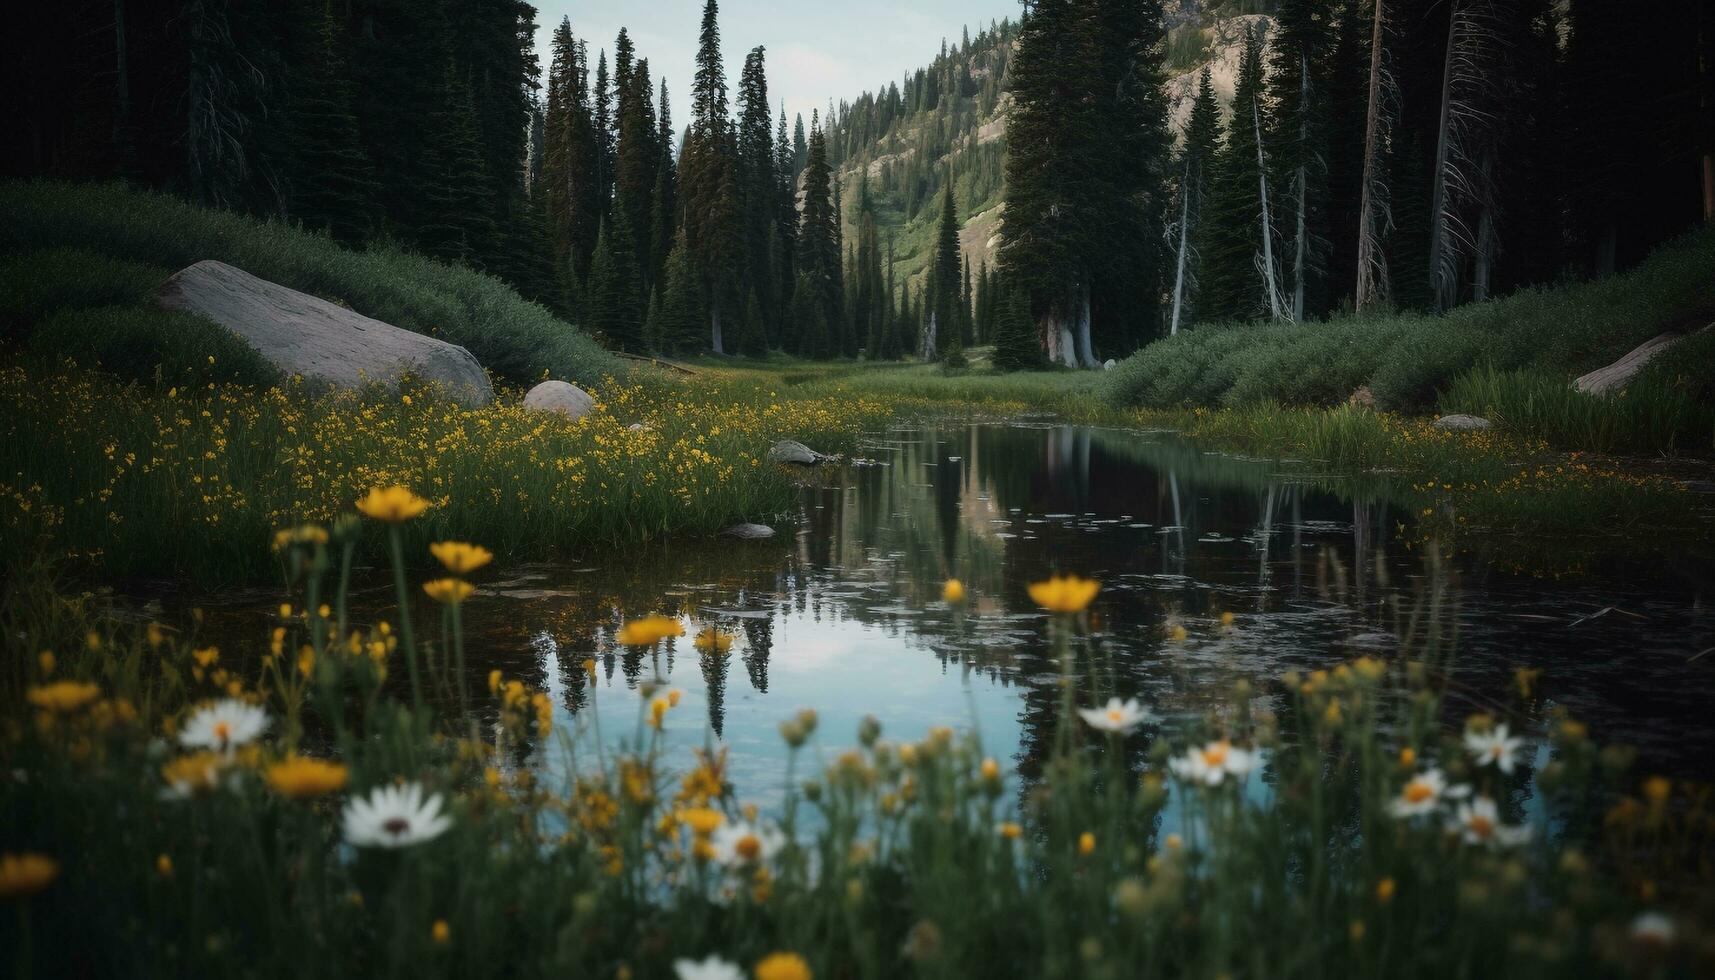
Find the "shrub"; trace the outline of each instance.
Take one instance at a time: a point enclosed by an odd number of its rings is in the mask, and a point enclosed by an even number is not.
[[[146,303],[156,287],[169,275],[169,271],[157,266],[117,259],[82,249],[55,248],[0,257],[0,339],[21,339],[31,328],[58,309],[73,308],[77,309],[124,304],[139,305]]]
[[[334,301],[391,324],[464,346],[490,371],[515,383],[535,382],[545,375],[593,385],[607,375],[624,375],[623,364],[582,332],[487,274],[386,247],[351,252],[326,237],[274,222],[201,208],[166,195],[139,191],[115,184],[75,184],[41,181],[0,183],[0,209],[10,220],[0,228],[0,253],[71,248],[130,263],[156,263],[175,270],[205,259],[222,260],[260,277]]]
[[[257,351],[232,332],[203,317],[183,312],[126,306],[113,306],[93,309],[69,309],[53,315],[30,334],[27,350],[55,362],[69,360],[84,367],[99,367],[125,379],[177,386],[212,382],[264,387],[279,380],[280,372]]]

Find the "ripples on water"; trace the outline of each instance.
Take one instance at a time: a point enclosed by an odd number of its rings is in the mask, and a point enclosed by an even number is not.
[[[770,541],[679,542],[589,555],[565,565],[520,567],[495,573],[465,608],[472,686],[495,667],[551,692],[564,726],[599,720],[607,739],[636,730],[639,684],[657,675],[686,694],[666,725],[683,750],[709,742],[730,748],[733,780],[748,793],[779,787],[785,751],[775,726],[801,706],[819,710],[823,747],[851,745],[858,720],[874,713],[891,739],[917,739],[933,725],[976,726],[990,752],[1029,774],[1048,749],[1059,669],[1048,653],[1045,618],[1028,601],[1025,584],[1064,570],[1103,582],[1091,616],[1092,654],[1106,688],[1141,697],[1168,718],[1166,729],[1225,703],[1234,679],[1328,666],[1362,652],[1393,653],[1399,617],[1420,604],[1431,576],[1408,514],[1334,484],[1315,484],[1262,463],[1202,453],[1172,435],[1070,426],[973,425],[891,430],[860,445],[861,463],[820,472]],[[1484,558],[1460,552],[1437,571],[1458,638],[1450,686],[1456,711],[1508,703],[1513,667],[1543,667],[1542,709],[1564,704],[1601,738],[1636,743],[1651,770],[1707,778],[1715,774],[1715,727],[1705,722],[1715,687],[1715,617],[1707,602],[1715,562],[1671,553],[1625,560],[1579,554],[1589,573],[1568,580],[1506,572]],[[611,637],[623,620],[656,611],[684,615],[689,635],[649,653],[616,646]],[[708,624],[738,635],[727,658],[701,656],[690,636]],[[938,598],[945,578],[960,577],[971,595],[963,610],[950,609]],[[228,625],[262,635],[253,612],[227,609]],[[599,664],[593,693],[579,665],[592,656]]]

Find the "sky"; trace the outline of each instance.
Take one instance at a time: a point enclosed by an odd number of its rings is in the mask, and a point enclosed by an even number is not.
[[[808,126],[811,110],[877,89],[932,61],[943,39],[956,44],[966,24],[974,35],[992,20],[1018,16],[1018,0],[817,0],[720,0],[719,24],[730,97],[735,99],[744,57],[756,45],[765,45],[769,95],[777,107],[783,98],[789,119],[801,112]],[[622,25],[627,28],[639,58],[647,58],[655,85],[666,76],[675,128],[681,133],[688,119],[689,95],[704,0],[538,0],[538,52],[546,79],[552,30],[568,16],[575,36],[589,43],[592,77],[597,51],[606,49],[611,67],[613,41]]]

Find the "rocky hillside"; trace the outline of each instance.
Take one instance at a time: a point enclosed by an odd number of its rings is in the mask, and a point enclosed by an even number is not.
[[[856,242],[861,185],[867,180],[884,249],[892,241],[896,280],[914,291],[922,286],[939,196],[950,172],[963,227],[960,243],[973,271],[995,262],[1002,207],[1001,165],[1005,150],[1008,64],[1016,42],[1017,24],[1003,20],[944,49],[931,64],[896,83],[830,110],[829,147],[841,188],[844,241]],[[1232,100],[1240,54],[1247,31],[1271,32],[1274,21],[1266,14],[1228,12],[1266,4],[1183,0],[1169,6],[1168,76],[1163,86],[1169,100],[1169,122],[1176,133],[1186,125],[1200,70],[1210,68],[1214,91],[1224,104]]]

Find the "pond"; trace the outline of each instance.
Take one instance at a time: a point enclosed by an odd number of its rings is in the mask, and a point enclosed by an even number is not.
[[[1364,652],[1398,656],[1401,634],[1441,637],[1453,715],[1514,704],[1514,668],[1541,668],[1532,715],[1563,705],[1602,739],[1636,744],[1647,771],[1706,778],[1715,774],[1715,727],[1705,722],[1715,691],[1715,612],[1708,603],[1715,564],[1707,554],[1606,555],[1600,540],[1562,542],[1579,574],[1519,568],[1508,542],[1446,556],[1370,481],[1362,494],[1338,481],[1314,481],[1271,463],[1206,454],[1173,434],[1063,425],[975,424],[898,428],[863,439],[853,461],[816,471],[772,540],[677,542],[595,553],[564,564],[516,567],[489,574],[465,610],[472,689],[494,668],[551,693],[560,725],[627,738],[639,729],[642,685],[656,677],[684,694],[665,726],[682,753],[707,744],[727,747],[734,784],[762,803],[779,794],[786,751],[777,726],[803,706],[819,711],[822,752],[853,744],[860,719],[874,714],[889,739],[921,739],[933,725],[977,729],[988,752],[1030,777],[1049,751],[1060,673],[1048,643],[1048,617],[1030,603],[1026,585],[1060,571],[1102,582],[1088,622],[1088,649],[1103,691],[1139,697],[1165,718],[1166,733],[1228,703],[1234,681],[1331,666]],[[616,645],[613,634],[623,621],[656,611],[683,617],[688,635],[648,652]],[[262,635],[256,601],[209,610],[216,623]],[[710,624],[736,636],[727,656],[699,654],[690,637]],[[945,578],[961,578],[970,598],[957,608],[940,600]],[[1257,698],[1274,703],[1279,686],[1262,683]],[[368,590],[377,616],[390,591]],[[598,665],[592,685],[580,666],[589,657]]]

